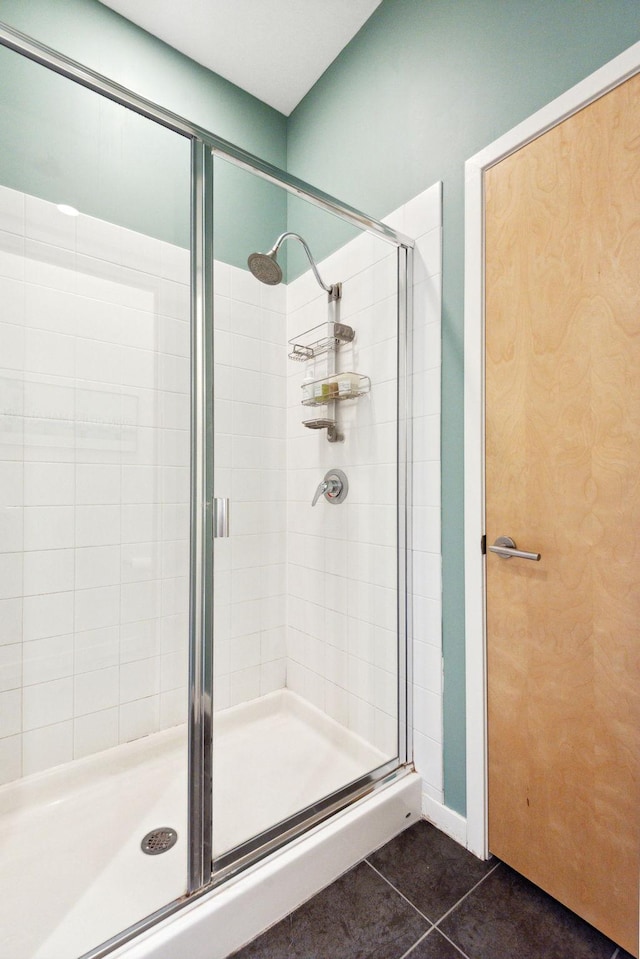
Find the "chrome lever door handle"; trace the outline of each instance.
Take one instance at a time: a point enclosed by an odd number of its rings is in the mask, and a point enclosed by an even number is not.
[[[540,561],[541,557],[540,553],[524,551],[517,549],[515,541],[511,537],[503,536],[498,537],[493,545],[489,546],[489,551],[494,552],[504,559],[519,558],[534,561]]]

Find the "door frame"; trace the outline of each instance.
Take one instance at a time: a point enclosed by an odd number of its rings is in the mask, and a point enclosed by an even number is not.
[[[485,304],[484,269],[484,172],[640,71],[640,42],[638,42],[469,159],[465,165],[465,301],[464,326],[464,485],[466,703],[467,848],[479,857],[488,858],[487,678],[486,655],[486,605],[485,558],[481,545],[485,533],[484,386],[484,326]]]

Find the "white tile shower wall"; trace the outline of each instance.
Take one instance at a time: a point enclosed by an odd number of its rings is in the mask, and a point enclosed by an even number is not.
[[[11,780],[184,721],[186,709],[189,452],[189,252],[86,216],[67,218],[48,202],[0,187],[0,544],[0,781]]]
[[[396,313],[396,249],[370,236],[361,236],[320,264],[327,283],[342,281],[342,300],[332,305],[307,273],[289,286],[289,338],[329,319],[341,320],[357,330],[354,343],[341,346],[336,356],[339,371],[355,371],[371,377],[372,391],[359,399],[340,402],[336,415],[345,441],[329,445],[325,430],[307,430],[300,421],[326,415],[331,410],[300,407],[301,387],[305,371],[300,364],[291,364],[289,380],[289,455],[292,466],[289,473],[288,520],[290,549],[287,654],[287,685],[386,753],[395,755],[397,679],[396,653],[395,528],[396,399],[395,395]],[[339,507],[320,499],[314,508],[310,503],[316,488],[330,467],[342,468],[349,480],[349,495]],[[320,357],[312,367],[314,378],[327,374],[326,357]]]
[[[284,287],[266,287],[247,271],[216,261],[214,275],[215,297],[214,320],[214,380],[216,431],[214,455],[215,495],[231,498],[230,537],[214,541],[215,594],[214,603],[214,698],[216,710],[239,704],[285,686],[286,548],[286,292]]]
[[[8,779],[145,734],[184,719],[186,663],[186,573],[188,566],[188,254],[86,216],[68,222],[41,201],[0,189],[1,362],[0,513],[4,552],[0,558],[0,778]],[[230,706],[287,684],[390,753],[395,735],[394,464],[395,460],[394,261],[385,245],[365,236],[321,265],[324,274],[346,282],[340,315],[360,331],[341,362],[373,376],[371,396],[344,405],[342,424],[352,443],[328,445],[324,436],[300,428],[299,388],[287,387],[285,288],[262,287],[246,271],[215,263],[216,494],[233,499],[232,537],[216,544],[216,708]],[[430,191],[399,212],[407,233],[417,236],[415,356],[416,361],[415,487],[425,490],[416,500],[414,633],[415,641],[416,761],[434,797],[441,793],[439,491],[439,192]],[[289,286],[290,335],[326,317],[326,302],[308,276]],[[309,498],[328,465],[344,465],[351,481],[347,526],[343,513],[323,502],[311,513]]]
[[[288,286],[288,337],[334,317],[355,328],[355,341],[338,349],[338,369],[359,371],[372,379],[369,395],[339,404],[338,416],[345,442],[328,444],[325,432],[305,429],[300,421],[314,417],[314,410],[301,407],[302,364],[291,363],[288,380],[288,572],[287,685],[390,755],[395,753],[397,692],[395,558],[396,536],[396,253],[385,242],[364,234],[319,264],[325,282],[344,282],[341,303],[330,306],[309,271]],[[413,394],[414,502],[412,540],[413,580],[412,640],[414,648],[415,760],[430,795],[442,796],[440,532],[440,363],[441,191],[439,183],[393,214],[393,225],[416,239],[414,265]],[[321,499],[313,509],[310,498],[329,467],[343,468],[351,484],[347,500],[337,508]],[[320,359],[313,368],[314,376],[323,376],[326,368]]]

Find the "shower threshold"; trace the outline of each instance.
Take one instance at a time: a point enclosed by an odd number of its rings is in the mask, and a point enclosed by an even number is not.
[[[0,921],[6,955],[14,959],[55,959],[82,954],[185,893],[187,868],[187,729],[182,725],[0,787],[0,855],[4,866],[0,878]],[[214,855],[218,856],[390,759],[292,692],[283,689],[216,714],[214,725]],[[169,827],[179,834],[176,844],[158,857],[143,854],[140,840],[157,827]]]

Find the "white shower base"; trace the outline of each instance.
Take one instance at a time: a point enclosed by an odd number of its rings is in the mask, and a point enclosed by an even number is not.
[[[0,959],[73,959],[182,894],[186,886],[187,745],[185,729],[181,726],[0,787],[0,928],[2,932]],[[371,770],[388,758],[294,694],[283,690],[216,715],[214,738],[214,848],[217,855]],[[180,837],[174,848],[157,857],[142,854],[139,842],[150,829],[171,825]]]

